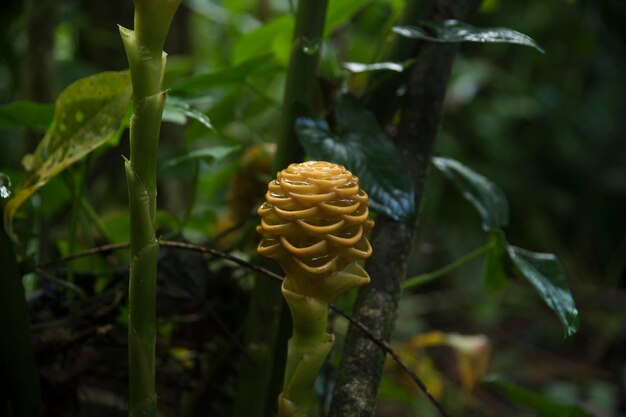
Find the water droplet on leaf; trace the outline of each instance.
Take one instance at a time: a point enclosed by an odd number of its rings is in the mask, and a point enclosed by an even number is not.
[[[5,174],[0,172],[0,198],[5,199],[9,198],[11,194],[11,182],[9,177]]]
[[[302,47],[302,51],[307,55],[313,55],[319,51],[321,44],[321,39],[319,38],[312,39],[304,38],[304,36],[301,40]]]

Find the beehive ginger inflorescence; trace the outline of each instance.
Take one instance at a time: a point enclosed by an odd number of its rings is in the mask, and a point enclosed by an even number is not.
[[[341,165],[320,161],[309,161],[290,166],[277,174],[277,178],[269,183],[265,202],[259,209],[261,224],[257,229],[263,237],[257,251],[261,254],[275,259],[280,263],[295,291],[307,295],[324,290],[320,288],[336,273],[351,274],[370,278],[355,262],[368,258],[372,251],[366,235],[374,223],[368,216],[368,196],[359,186],[358,178]],[[363,279],[358,283],[354,282],[352,286],[364,284]],[[332,280],[337,281],[342,277],[334,276]],[[331,298],[336,294],[326,294]]]

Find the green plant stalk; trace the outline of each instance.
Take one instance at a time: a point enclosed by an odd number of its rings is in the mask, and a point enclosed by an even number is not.
[[[248,352],[256,360],[256,364],[243,362],[239,377],[237,399],[233,415],[237,417],[259,417],[268,414],[267,408],[272,406],[280,389],[279,384],[271,383],[275,379],[280,380],[284,370],[284,349],[289,331],[288,315],[284,310],[278,284],[263,277],[256,277],[252,300],[246,321],[246,333],[244,338]],[[298,4],[293,43],[286,81],[281,123],[281,130],[273,163],[276,173],[291,163],[301,161],[304,153],[295,133],[295,120],[299,115],[297,111],[301,106],[312,107],[315,90],[321,42],[323,34],[328,0],[301,0]],[[318,48],[304,52],[304,47],[317,43]],[[270,268],[276,268],[272,264],[262,261]],[[263,326],[264,332],[259,332],[259,326]],[[259,387],[267,387],[266,391]]]
[[[129,416],[156,417],[157,406],[155,386],[156,295],[157,264],[159,247],[155,234],[157,168],[157,153],[162,114],[167,94],[161,90],[166,58],[163,47],[172,19],[181,0],[135,0],[134,31],[119,27],[129,63],[133,93],[133,112],[130,125],[130,159],[125,161],[129,200],[131,229],[130,234],[130,251],[131,257],[129,286]]]
[[[4,396],[8,397],[8,407],[14,417],[42,417],[43,413],[38,373],[32,346],[27,306],[14,248],[11,240],[5,232],[4,227],[0,224],[0,263],[3,269],[0,281],[0,371],[0,389],[3,394],[0,401],[0,412],[4,410]]]
[[[494,246],[494,242],[490,241],[488,243],[466,254],[460,258],[443,267],[431,272],[418,275],[406,280],[401,287],[405,290],[420,286],[446,275],[473,260],[490,251]]]
[[[291,311],[293,326],[292,336],[289,341],[283,389],[278,399],[279,417],[305,417],[313,399],[312,393],[315,381],[320,370],[334,343],[334,335],[327,333],[327,328],[329,304],[325,301],[320,299],[295,293],[290,288],[290,278],[286,277],[282,287],[282,293]]]
[[[295,134],[295,120],[299,115],[298,110],[303,107],[308,108],[312,107],[317,84],[316,79],[328,0],[300,0],[296,14],[295,30],[285,88],[282,117],[282,131],[278,143],[274,166],[276,172],[284,168],[290,163],[303,160],[304,152]]]

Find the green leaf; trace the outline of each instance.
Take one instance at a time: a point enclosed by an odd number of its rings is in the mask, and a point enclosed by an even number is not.
[[[508,259],[506,239],[504,233],[500,230],[495,230],[489,233],[489,241],[491,248],[486,255],[483,274],[484,280],[484,288],[487,293],[492,293],[503,288],[508,284],[509,276],[507,273],[507,265]]]
[[[329,3],[327,13],[326,12],[325,29],[324,33],[327,37],[338,28],[342,26],[347,22],[359,11],[374,1],[372,0],[330,0]]]
[[[491,376],[484,379],[485,382],[492,384],[498,388],[509,400],[515,404],[526,406],[534,411],[542,417],[594,417],[577,405],[571,404],[559,404],[544,396],[520,386],[507,381],[503,378],[495,376]]]
[[[397,72],[402,72],[405,68],[402,63],[392,62],[379,62],[375,63],[367,64],[352,62],[347,62],[342,65],[344,69],[348,70],[350,72],[357,73],[386,70]]]
[[[508,253],[510,258],[516,268],[518,273],[526,279],[536,290],[547,305],[556,313],[563,325],[567,336],[571,336],[577,331],[579,324],[578,312],[575,306],[574,301],[567,284],[562,266],[558,259],[554,254],[533,252],[520,248],[508,245]]]
[[[209,117],[203,113],[192,108],[189,103],[180,98],[173,96],[167,98],[163,115],[163,120],[179,124],[186,124],[188,116],[189,117],[198,121],[207,128],[211,130],[215,130],[210,121]]]
[[[5,207],[4,220],[7,232],[11,232],[11,221],[17,210],[29,197],[66,168],[106,142],[122,129],[124,117],[131,102],[131,85],[128,71],[121,72],[105,72],[81,79],[68,86],[59,96],[55,105],[54,120],[33,154],[27,155],[22,162],[28,172],[26,179]]]
[[[333,162],[343,165],[359,177],[361,185],[369,195],[372,208],[400,221],[410,222],[414,220],[415,212],[413,185],[401,154],[387,138],[373,114],[360,105],[356,100],[348,95],[338,97],[335,110],[335,118],[337,122],[336,133],[331,132],[326,120],[307,117],[298,118],[296,122],[296,133],[306,152],[310,158]]]
[[[281,62],[285,62],[284,57],[289,55],[294,31],[294,20],[292,15],[283,15],[241,36],[233,49],[232,61],[236,66],[249,60],[273,53]],[[373,1],[374,0],[330,0],[326,15],[324,36],[327,37],[339,27],[345,24],[353,15]],[[286,37],[290,42],[285,42]]]
[[[241,149],[237,144],[236,146],[217,146],[198,149],[177,157],[168,160],[163,163],[162,169],[165,169],[173,167],[181,163],[196,159],[202,159],[212,161],[221,159]]]
[[[468,42],[489,43],[503,43],[516,44],[531,47],[544,54],[545,52],[542,47],[528,35],[506,28],[478,28],[457,20],[445,20],[443,21],[425,21],[421,22],[421,26],[396,26],[392,28],[392,32],[404,37],[444,43]]]
[[[46,104],[28,101],[17,101],[0,106],[0,128],[24,128],[39,132],[44,132],[48,127],[52,121],[54,113],[54,106],[51,104]]]
[[[244,83],[248,76],[255,74],[261,74],[275,72],[284,68],[276,61],[272,55],[267,54],[242,63],[234,66],[192,76],[174,86],[170,91],[173,95],[194,94],[200,94],[216,87],[225,86]]]
[[[283,15],[256,29],[241,36],[235,45],[233,51],[232,60],[235,65],[241,64],[249,60],[266,55],[274,54],[274,42],[280,36],[288,32],[290,40],[293,36],[294,24],[294,19],[288,15]]]
[[[448,179],[452,181],[462,194],[478,211],[482,219],[482,226],[484,231],[493,231],[498,229],[507,225],[509,217],[508,202],[505,196],[499,187],[486,178],[453,159],[438,157],[433,157],[433,165],[444,174]]]

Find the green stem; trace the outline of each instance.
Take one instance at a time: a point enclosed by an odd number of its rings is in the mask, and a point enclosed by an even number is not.
[[[3,226],[0,224],[0,264],[2,268],[2,276],[0,280],[0,370],[0,388],[8,400],[8,407],[14,417],[43,417],[43,408],[41,398],[38,372],[32,345],[27,305],[14,247]],[[0,414],[7,415],[2,413],[4,404],[0,399]]]
[[[278,417],[305,417],[312,401],[313,386],[323,364],[334,343],[334,336],[326,332],[329,306],[327,302],[316,298],[295,293],[291,291],[290,278],[286,277],[282,287],[282,293],[286,300],[292,315],[293,325],[292,337],[289,342],[283,389],[278,399],[279,412]]]
[[[257,359],[258,367],[243,362],[238,378],[238,393],[234,413],[234,417],[258,417],[266,415],[273,404],[280,387],[270,382],[282,376],[283,370],[284,346],[288,337],[289,325],[281,297],[278,283],[261,277],[256,277],[251,303],[246,320],[245,343],[249,354]],[[304,107],[312,107],[317,84],[316,79],[328,0],[300,0],[296,14],[294,37],[286,81],[282,112],[281,131],[274,160],[274,171],[277,172],[291,163],[301,161],[304,153],[295,134],[295,120],[299,116],[298,109]],[[259,325],[263,326],[263,331],[259,331]]]
[[[296,14],[296,20],[294,36],[286,82],[282,118],[282,132],[279,139],[274,164],[275,172],[285,168],[289,163],[302,160],[304,153],[295,134],[295,121],[299,115],[299,109],[312,106],[317,84],[316,79],[327,6],[328,0],[300,0]]]
[[[68,242],[68,254],[75,253],[78,234],[78,229],[80,209],[80,204],[83,197],[83,191],[85,183],[89,161],[88,157],[80,162],[78,169],[70,173],[72,200],[70,218],[70,232]],[[70,267],[68,270],[67,280],[70,284],[74,284],[74,270]],[[70,306],[73,301],[74,291],[69,290],[66,295],[67,301]]]
[[[493,242],[491,241],[486,244],[470,252],[451,263],[441,268],[431,272],[418,275],[405,281],[402,287],[405,290],[420,286],[436,279],[442,277],[491,250],[494,246]]]
[[[130,127],[130,158],[125,164],[128,187],[131,225],[130,238],[131,265],[129,283],[129,416],[155,417],[157,408],[155,387],[156,297],[157,264],[159,247],[155,234],[157,168],[157,152],[162,114],[167,94],[161,90],[166,58],[163,47],[172,19],[181,0],[135,0],[134,31],[120,27],[120,32],[129,62],[133,92],[133,111]]]

